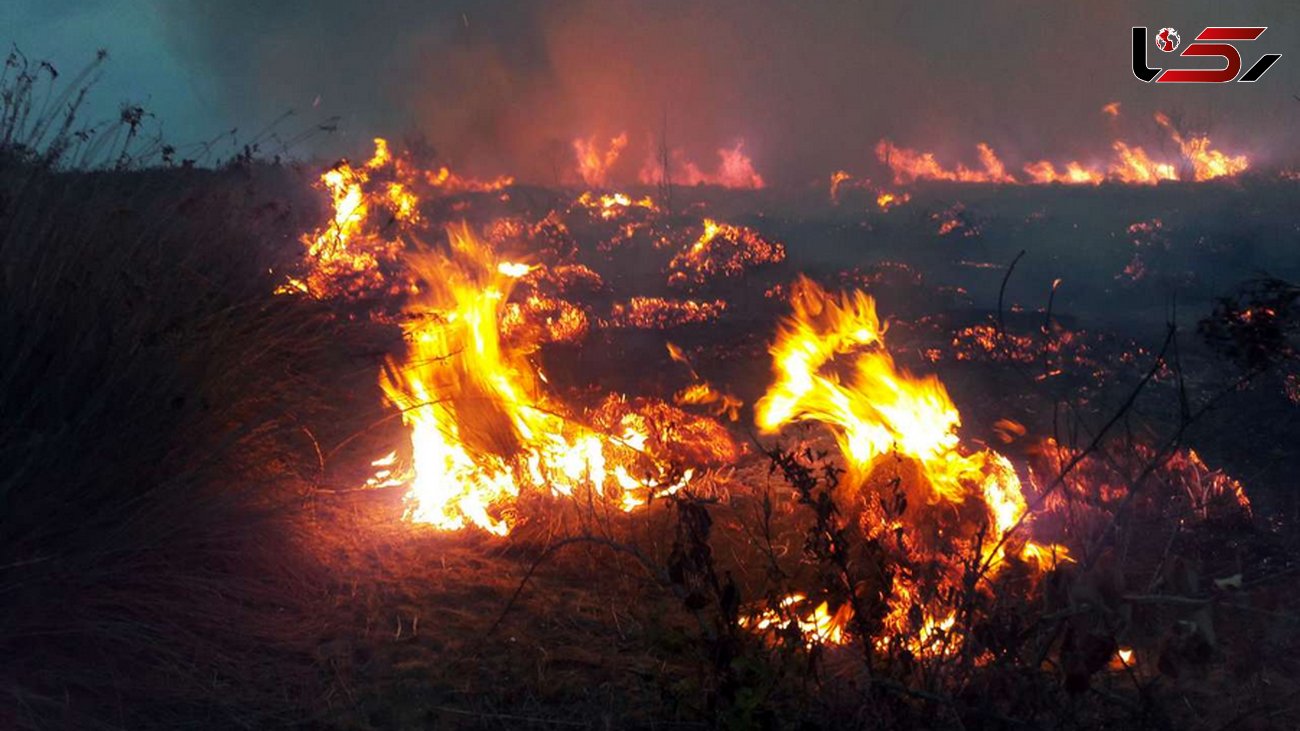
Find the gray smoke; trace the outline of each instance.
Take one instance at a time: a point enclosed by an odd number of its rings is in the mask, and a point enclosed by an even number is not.
[[[1300,112],[1300,9],[1288,0],[1231,3],[1162,0],[1134,10],[1128,2],[1052,3],[1024,0],[969,3],[799,2],[795,0],[718,0],[713,2],[602,0],[395,1],[371,4],[347,0],[290,0],[285,2],[180,0],[159,5],[173,53],[214,86],[220,115],[249,130],[293,107],[300,113],[289,126],[337,114],[342,117],[341,133],[321,143],[320,154],[360,153],[372,135],[421,135],[458,166],[482,173],[509,172],[544,183],[572,162],[572,138],[628,132],[632,143],[618,172],[633,178],[667,119],[668,141],[708,167],[717,149],[742,137],[760,172],[777,184],[801,184],[837,169],[863,170],[873,162],[872,146],[882,137],[973,162],[975,142],[986,141],[1010,161],[1101,157],[1116,136],[1157,149],[1161,136],[1150,119],[1155,110],[1171,111],[1213,134],[1217,146],[1283,162],[1294,161]],[[1264,51],[1282,52],[1284,58],[1257,84],[1162,86],[1142,84],[1130,74],[1129,26],[1176,26],[1186,42],[1204,25],[1270,25],[1255,47],[1242,46],[1247,64]],[[1121,101],[1124,115],[1112,121],[1098,110],[1107,102]],[[1151,48],[1152,62],[1173,60]]]

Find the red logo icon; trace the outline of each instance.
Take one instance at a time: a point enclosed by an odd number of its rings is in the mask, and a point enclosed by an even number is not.
[[[1277,53],[1264,54],[1242,74],[1242,57],[1234,42],[1256,41],[1268,27],[1206,27],[1179,53],[1178,57],[1206,57],[1223,59],[1223,67],[1218,69],[1176,69],[1152,68],[1147,65],[1147,43],[1148,35],[1146,27],[1132,27],[1133,49],[1133,73],[1140,81],[1163,83],[1201,83],[1256,82],[1282,55]],[[1159,30],[1155,38],[1155,45],[1162,52],[1171,53],[1179,48],[1181,39],[1175,28],[1166,27]]]
[[[1180,43],[1180,37],[1175,29],[1170,27],[1160,29],[1156,36],[1156,45],[1158,49],[1164,52],[1171,52],[1177,49]]]

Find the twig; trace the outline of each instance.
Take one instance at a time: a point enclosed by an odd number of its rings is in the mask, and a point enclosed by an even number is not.
[[[1132,407],[1141,392],[1159,370],[1164,361],[1165,354],[1173,338],[1173,329],[1169,330],[1164,343],[1151,368],[1135,387],[1118,410],[1095,435],[1087,447],[1071,458],[1052,482],[1033,499],[1014,524],[1003,533],[986,558],[977,575],[976,580],[984,577],[1010,536],[1022,527],[1025,522],[1064,481],[1069,474],[1088,455],[1097,449],[1109,431]]]
[[[318,441],[312,432],[304,426],[299,428],[310,440],[314,448],[318,461],[318,481],[323,483],[325,476],[325,458]]]
[[[1157,566],[1148,584],[1148,592],[1153,591],[1157,584],[1171,553],[1172,548],[1181,531],[1183,523],[1180,518],[1171,534],[1167,542],[1160,561]]]
[[[1003,307],[1005,291],[1011,275],[1014,271],[1016,266],[1021,258],[1026,254],[1026,250],[1022,249],[1016,256],[1009,265],[1002,280],[999,290],[997,309],[998,335],[1000,344],[1005,348],[1005,324],[1003,314]]]
[[[1178,595],[1141,594],[1143,595],[1123,595],[1122,600],[1135,604],[1164,604],[1174,606],[1199,607],[1213,605],[1222,606],[1296,622],[1300,622],[1300,615],[1258,608],[1245,604],[1220,600],[1214,597],[1189,597]]]

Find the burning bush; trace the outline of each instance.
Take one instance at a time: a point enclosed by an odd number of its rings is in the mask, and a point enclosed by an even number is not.
[[[768,241],[751,228],[719,223],[711,219],[704,219],[701,236],[688,248],[674,256],[668,266],[669,271],[668,284],[674,287],[690,287],[704,284],[712,279],[738,277],[750,268],[779,263],[785,259],[785,249],[781,243]]]

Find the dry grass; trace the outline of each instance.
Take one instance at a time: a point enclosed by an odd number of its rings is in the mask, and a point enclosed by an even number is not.
[[[321,584],[318,568],[293,547],[294,529],[285,516],[300,475],[315,472],[314,458],[297,425],[314,403],[297,369],[330,350],[330,318],[271,299],[267,267],[276,261],[274,245],[298,226],[285,208],[264,207],[275,172],[54,174],[38,168],[5,168],[0,207],[0,252],[4,265],[0,393],[0,492],[4,505],[0,543],[0,587],[7,607],[0,635],[7,726],[257,725],[302,709],[301,697],[320,683],[301,638],[314,635],[307,599]]]
[[[0,726],[22,728],[213,728],[287,726],[342,728],[601,728],[1007,726],[1017,719],[1042,726],[1284,727],[1295,718],[1295,596],[1286,586],[1294,540],[1289,535],[1217,525],[1170,533],[1175,519],[1124,520],[1089,572],[1061,572],[1032,603],[1010,590],[986,613],[1025,620],[1050,640],[1040,659],[1024,653],[960,676],[865,665],[863,644],[813,650],[738,633],[718,587],[734,590],[746,610],[761,609],[791,590],[827,590],[825,560],[804,550],[812,518],[760,454],[752,451],[720,490],[731,499],[683,507],[664,502],[631,516],[597,514],[540,496],[520,501],[520,527],[505,541],[469,532],[449,535],[403,523],[397,491],[352,492],[369,461],[401,442],[401,424],[383,408],[375,377],[384,355],[399,348],[396,329],[372,325],[361,308],[272,295],[284,265],[298,254],[296,236],[321,220],[303,173],[245,163],[222,171],[57,172],[30,122],[0,121],[26,140],[17,154],[0,155],[0,592],[6,611],[0,615]],[[1164,653],[1175,630],[1212,612],[1217,643],[1172,647],[1177,673],[1147,663],[1130,673],[1095,673],[1081,696],[1064,692],[1061,634],[1047,634],[1056,611],[1101,637]],[[696,333],[703,370],[725,374],[755,393],[767,377],[763,351],[776,305],[759,299],[767,282],[747,281],[724,293],[745,316]],[[636,333],[547,365],[573,388],[672,388],[667,379],[611,365],[664,356],[660,334]],[[1021,418],[1056,410],[1002,363],[961,363],[962,375],[944,379],[974,412]],[[715,578],[714,595],[673,579],[681,541],[706,543],[707,557],[685,568]],[[1123,423],[1127,430],[1158,429],[1177,419],[1172,388]],[[914,304],[935,298],[918,276],[895,286],[864,278],[873,290]],[[1226,596],[1209,587],[1235,571],[1246,575],[1247,591]],[[904,349],[946,346],[955,324],[926,344],[922,327]],[[702,511],[710,518],[705,536],[682,529]],[[861,506],[841,502],[847,526]],[[826,434],[805,434],[812,446],[827,446]],[[549,206],[559,194],[534,191]],[[1097,389],[1098,405],[1118,401]]]

